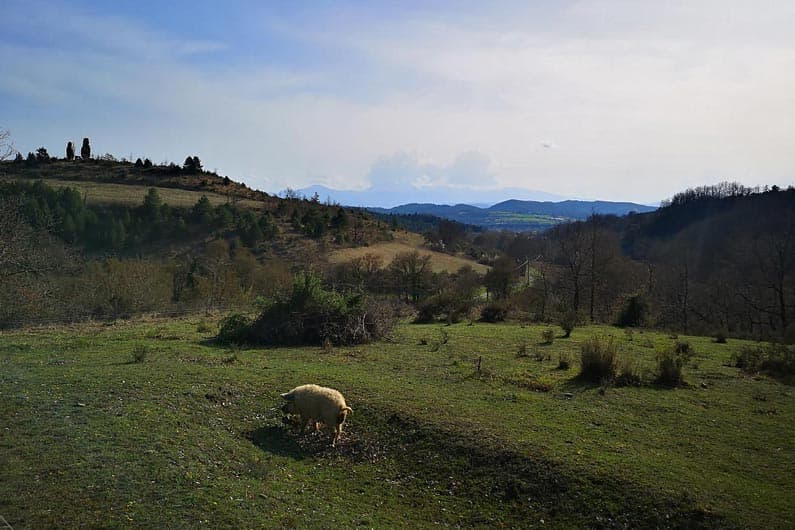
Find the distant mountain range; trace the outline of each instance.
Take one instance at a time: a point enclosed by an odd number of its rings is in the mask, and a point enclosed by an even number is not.
[[[562,222],[587,218],[593,214],[624,216],[630,212],[643,213],[654,211],[656,207],[627,202],[591,201],[568,200],[557,202],[522,201],[513,199],[501,202],[485,208],[464,204],[458,204],[453,206],[424,203],[414,203],[401,205],[393,208],[367,208],[375,213],[387,215],[406,215],[419,214],[430,215],[491,229],[502,229],[519,231],[530,230],[542,230]]]
[[[426,188],[419,188],[412,186],[396,186],[392,188],[383,186],[373,187],[360,191],[354,190],[342,190],[332,189],[319,184],[296,190],[299,195],[311,197],[316,193],[322,202],[328,201],[347,206],[390,208],[409,203],[415,203],[420,196],[426,203],[445,204],[465,204],[486,207],[505,200],[509,198],[532,201],[563,201],[566,197],[544,192],[519,188],[507,188],[495,190],[478,190],[470,188],[461,188],[446,186],[438,186]]]

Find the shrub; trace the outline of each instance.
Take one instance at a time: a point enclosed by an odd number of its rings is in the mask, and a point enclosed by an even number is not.
[[[256,343],[272,345],[321,345],[327,340],[334,345],[362,344],[385,337],[394,325],[394,316],[386,304],[369,300],[360,294],[347,295],[322,288],[319,277],[309,273],[297,275],[294,280],[292,292],[266,308],[250,327],[248,339]]]
[[[581,347],[581,368],[580,377],[586,380],[594,382],[598,382],[606,379],[609,380],[614,378],[616,369],[616,358],[617,350],[612,338],[605,341],[595,336],[593,336],[584,342]]]
[[[619,363],[618,374],[615,382],[616,386],[640,386],[642,383],[642,378],[636,362],[634,360],[624,359]]]
[[[646,325],[648,321],[649,308],[647,303],[643,297],[636,295],[626,300],[619,313],[616,319],[616,325],[620,327],[638,327]]]
[[[564,352],[559,354],[559,361],[557,367],[558,370],[569,370],[571,363],[570,355]]]
[[[495,323],[504,321],[506,318],[509,310],[506,303],[499,301],[498,301],[487,304],[481,311],[481,316],[480,320],[484,322]]]
[[[197,333],[207,333],[211,331],[212,331],[212,327],[207,321],[203,320],[197,324],[197,328],[196,329]]]
[[[745,346],[734,356],[733,365],[749,373],[757,373],[764,372],[777,377],[788,377],[795,376],[795,350],[784,345],[780,344],[771,344],[767,346]]]
[[[145,362],[147,356],[149,352],[149,348],[145,345],[136,345],[132,352],[133,356],[133,362],[139,364]]]
[[[717,333],[715,337],[714,342],[718,344],[725,344],[727,343],[727,339],[724,333],[720,332],[718,333]]]
[[[677,342],[673,347],[665,349],[657,353],[657,369],[658,371],[657,382],[663,385],[670,386],[680,386],[684,384],[681,370],[694,353],[687,342]]]
[[[541,334],[542,342],[544,344],[549,345],[553,344],[554,340],[554,330],[550,328],[546,328],[548,329],[543,330]]]
[[[675,353],[685,356],[687,360],[695,354],[695,351],[687,341],[679,341],[677,340],[674,346]]]
[[[576,312],[572,311],[564,311],[559,317],[559,326],[563,329],[564,333],[563,338],[569,338],[577,323],[578,318]]]
[[[528,357],[527,346],[527,344],[523,342],[518,347],[516,356],[517,358],[521,358]]]
[[[220,324],[220,328],[216,340],[221,343],[241,344],[248,341],[249,329],[251,325],[251,319],[243,314],[235,313],[223,319]]]

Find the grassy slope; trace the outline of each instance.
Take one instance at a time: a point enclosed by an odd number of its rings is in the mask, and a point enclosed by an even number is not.
[[[378,255],[382,258],[384,264],[389,264],[397,254],[416,250],[432,256],[431,265],[434,272],[457,272],[463,265],[469,265],[476,271],[482,274],[488,271],[489,267],[469,259],[429,250],[424,247],[424,240],[421,235],[413,233],[395,231],[395,240],[362,247],[341,249],[330,254],[328,259],[332,263],[341,263],[369,253]]]
[[[560,353],[576,353],[578,343],[591,334],[616,334],[623,350],[650,369],[655,346],[672,342],[659,333],[636,334],[632,342],[612,328],[577,329],[570,340],[557,339],[551,347],[536,344],[542,328],[513,325],[400,326],[393,342],[322,352],[316,348],[227,351],[204,343],[209,333],[197,332],[197,319],[7,332],[0,336],[0,512],[16,529],[78,526],[194,528],[192,527],[430,527],[437,523],[470,527],[554,526],[712,526],[791,527],[795,522],[793,495],[795,397],[791,388],[765,378],[750,378],[724,365],[741,342],[717,345],[704,338],[689,338],[698,354],[686,373],[689,389],[611,388],[604,393],[574,380],[575,370],[555,370]],[[281,427],[278,393],[309,380],[340,388],[355,411],[339,448],[329,449],[318,436],[293,437]],[[547,362],[515,355],[525,341],[529,352],[547,354]],[[145,363],[130,364],[136,346],[149,349]],[[475,373],[473,360],[483,356],[482,372]],[[534,392],[542,383],[551,386],[551,392]]]
[[[69,187],[76,189],[86,197],[87,202],[95,204],[122,204],[130,206],[136,206],[141,204],[151,186],[109,183],[90,181],[78,181],[55,179],[42,179],[44,183],[54,188]],[[224,204],[230,201],[228,197],[218,193],[187,190],[177,188],[155,187],[164,203],[177,207],[192,207],[203,195],[207,196],[212,205]],[[239,199],[236,204],[256,209],[262,208],[263,203],[248,199]]]

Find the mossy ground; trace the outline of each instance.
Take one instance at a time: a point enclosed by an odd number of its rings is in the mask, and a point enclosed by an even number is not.
[[[236,528],[534,527],[792,527],[795,522],[795,422],[794,389],[766,377],[751,377],[726,365],[743,343],[714,344],[708,337],[678,337],[689,341],[697,353],[684,370],[687,386],[673,389],[650,385],[618,388],[578,381],[578,344],[592,335],[615,335],[623,358],[631,358],[647,382],[653,380],[655,350],[674,342],[666,334],[636,331],[631,338],[613,327],[576,328],[571,338],[541,345],[542,326],[498,325],[400,325],[392,341],[350,348],[227,349],[208,341],[214,330],[197,320],[141,321],[4,332],[0,337],[0,512],[16,529],[93,527]],[[281,425],[279,393],[308,381],[340,388],[354,411],[338,448],[331,448],[320,434],[295,435]],[[573,358],[571,369],[557,370],[560,355]]]

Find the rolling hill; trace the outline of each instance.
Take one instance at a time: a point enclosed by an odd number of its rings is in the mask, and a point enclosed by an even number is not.
[[[390,208],[368,208],[368,210],[384,215],[397,214],[401,215],[420,214],[431,215],[489,229],[504,229],[516,231],[542,230],[567,221],[587,219],[592,214],[621,216],[630,213],[646,213],[656,210],[655,207],[628,202],[588,201],[567,200],[562,202],[507,200],[486,208],[482,208],[468,204],[444,205],[425,203],[412,203]]]

